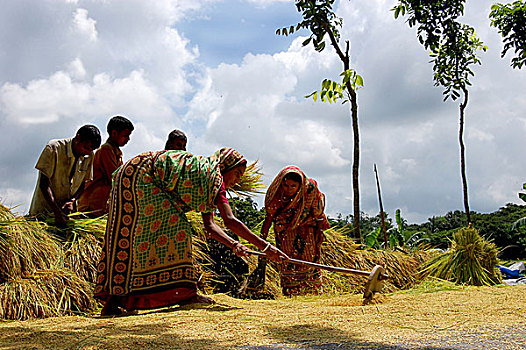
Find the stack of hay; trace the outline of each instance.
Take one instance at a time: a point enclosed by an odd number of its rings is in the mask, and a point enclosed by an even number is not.
[[[454,233],[451,242],[450,248],[447,252],[425,262],[421,272],[421,278],[428,276],[436,277],[459,284],[475,285],[476,286],[501,284],[502,280],[500,272],[496,267],[498,263],[497,256],[499,252],[495,244],[482,238],[479,234],[477,230],[471,227],[465,227]]]
[[[345,229],[329,229],[324,232],[326,238],[322,246],[322,250],[321,263],[327,265],[361,270],[370,271],[377,265],[384,267],[390,278],[385,281],[384,290],[389,292],[393,292],[397,290],[411,288],[414,284],[418,282],[418,271],[422,262],[429,257],[429,254],[419,251],[408,254],[399,251],[379,250],[356,250],[360,245],[348,237]],[[324,280],[324,291],[331,293],[362,293],[368,277],[354,274],[345,274],[327,271],[324,271],[322,276]]]
[[[95,309],[96,304],[92,296],[90,284],[70,270],[64,267],[64,253],[60,244],[47,233],[44,225],[34,221],[29,221],[24,218],[14,214],[6,207],[0,204],[0,270],[0,318],[16,320],[22,320],[30,318],[57,316],[75,313],[91,312]]]

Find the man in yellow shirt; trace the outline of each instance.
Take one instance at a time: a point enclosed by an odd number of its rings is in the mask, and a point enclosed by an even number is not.
[[[68,219],[68,214],[76,210],[75,206],[76,200],[83,190],[85,181],[91,178],[93,150],[99,147],[101,140],[100,132],[95,125],[84,125],[77,132],[74,138],[52,140],[46,145],[39,158],[35,167],[39,172],[38,179],[31,204],[29,214],[35,216],[43,216],[54,214],[56,225],[60,226],[65,224]]]

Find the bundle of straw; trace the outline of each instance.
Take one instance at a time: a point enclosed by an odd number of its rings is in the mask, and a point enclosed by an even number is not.
[[[247,166],[245,171],[238,184],[228,191],[230,191],[239,196],[249,196],[257,194],[263,193],[266,187],[261,179],[263,174],[261,170],[261,166],[255,161]]]
[[[49,269],[55,266],[57,257],[61,256],[62,252],[60,247],[54,239],[48,235],[43,225],[36,221],[27,220],[23,217],[14,214],[4,205],[0,204],[0,284],[9,279],[18,278],[33,273],[39,269]]]
[[[0,318],[22,320],[30,318],[56,316],[74,313],[94,311],[96,305],[92,295],[92,287],[90,283],[79,277],[64,266],[64,251],[59,242],[48,233],[46,224],[13,214],[7,207],[0,205],[0,251],[2,258],[0,262]]]
[[[420,274],[425,277],[429,275],[454,282],[458,284],[464,284],[480,286],[485,285],[493,285],[501,283],[501,276],[498,270],[495,268],[498,262],[497,256],[499,251],[494,243],[487,241],[481,237],[476,229],[469,227],[461,229],[453,234],[449,251],[425,262]]]
[[[89,283],[83,280],[68,270],[58,270],[40,270],[31,275],[21,278],[13,279],[0,284],[0,318],[15,320],[24,320],[32,318],[39,318],[93,312],[96,307],[96,303],[92,295],[92,289]]]
[[[90,218],[82,213],[72,213],[65,227],[61,228],[49,225],[47,231],[63,238],[64,261],[64,265],[80,277],[93,284],[96,278],[96,269],[102,249],[102,242],[105,232],[107,217],[106,215],[95,218]],[[47,222],[51,222],[53,218],[48,218]]]
[[[330,228],[324,232],[326,238],[322,246],[321,263],[326,265],[349,268],[367,271],[371,271],[375,265],[379,265],[383,266],[390,277],[385,283],[385,290],[390,292],[401,289],[411,288],[417,281],[417,274],[418,268],[428,254],[423,253],[407,254],[398,251],[380,250],[358,250],[359,245],[352,239],[348,237],[346,228],[336,229]],[[337,294],[346,292],[349,293],[361,293],[368,277],[352,274],[345,274],[323,271],[322,276],[324,283],[324,292]]]

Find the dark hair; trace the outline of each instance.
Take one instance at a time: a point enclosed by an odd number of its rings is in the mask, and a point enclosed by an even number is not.
[[[130,130],[128,131],[133,131],[134,127],[131,121],[125,117],[121,116],[113,116],[109,121],[107,125],[107,131],[110,135],[112,130],[117,130],[115,131],[120,132],[126,129]]]
[[[99,129],[96,126],[87,124],[83,126],[77,131],[76,136],[80,142],[83,142],[90,141],[93,148],[94,149],[98,148],[100,146],[101,142],[101,137]]]
[[[168,149],[169,145],[177,140],[182,140],[185,142],[187,142],[187,137],[184,132],[180,131],[182,130],[175,129],[169,133],[168,138],[165,145],[165,149]]]
[[[292,180],[301,184],[302,183],[302,179],[301,175],[295,172],[289,172],[284,176],[284,180]]]

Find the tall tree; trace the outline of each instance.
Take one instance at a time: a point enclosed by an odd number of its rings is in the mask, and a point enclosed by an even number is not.
[[[320,91],[316,91],[306,97],[312,97],[315,101],[319,98],[324,102],[332,103],[342,99],[343,103],[350,102],[353,136],[353,153],[352,176],[353,200],[353,231],[355,237],[361,239],[360,220],[361,215],[360,210],[359,172],[360,156],[360,140],[358,118],[357,89],[363,86],[363,79],[350,66],[349,41],[345,40],[345,50],[340,45],[340,30],[343,20],[335,15],[333,8],[334,0],[318,0],[302,1],[296,0],[295,4],[298,11],[302,14],[303,20],[296,25],[279,29],[275,32],[279,35],[289,35],[300,29],[306,29],[310,31],[310,35],[303,43],[303,47],[312,43],[316,51],[321,52],[325,49],[326,45],[325,41],[327,37],[343,65],[343,70],[340,75],[342,79],[341,83],[336,82],[329,79],[323,79]]]
[[[520,69],[526,62],[526,1],[522,0],[507,4],[495,4],[491,7],[491,11],[489,16],[491,20],[491,26],[498,28],[499,32],[503,38],[504,46],[500,57],[504,57],[509,49],[514,48],[516,56],[511,59],[511,67]]]
[[[460,163],[464,206],[468,223],[471,222],[468,194],[468,186],[466,170],[464,135],[465,113],[469,98],[468,88],[471,84],[468,78],[475,75],[470,67],[474,64],[481,64],[476,51],[488,49],[476,36],[474,30],[471,26],[459,23],[457,19],[464,13],[464,0],[436,0],[432,1],[412,0],[399,0],[399,4],[393,8],[395,17],[408,14],[407,24],[411,27],[418,25],[417,35],[420,42],[431,54],[434,73],[434,85],[443,87],[444,102],[450,97],[453,101],[462,96],[462,101],[459,106],[459,127]]]

